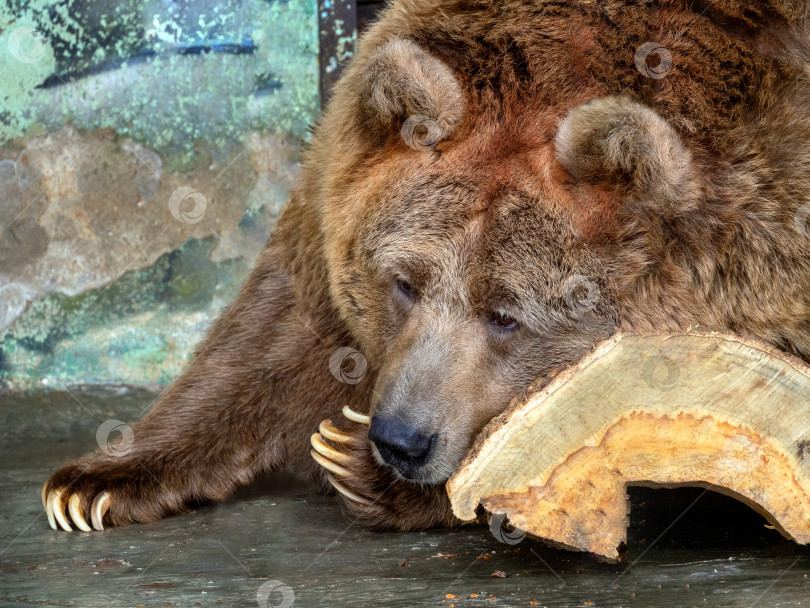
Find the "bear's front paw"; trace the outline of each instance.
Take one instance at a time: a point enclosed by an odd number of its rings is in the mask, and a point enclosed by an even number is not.
[[[322,467],[328,471],[327,478],[334,488],[349,500],[364,506],[372,505],[372,500],[351,490],[348,486],[352,480],[357,480],[358,476],[357,465],[362,464],[361,451],[363,456],[369,446],[362,446],[369,443],[365,436],[367,431],[362,427],[370,425],[370,418],[365,415],[356,413],[347,406],[343,410],[343,415],[348,419],[356,423],[352,430],[352,434],[346,433],[336,428],[329,419],[320,422],[319,431],[311,436],[311,455]],[[338,481],[336,477],[340,478],[344,482]]]
[[[438,526],[450,526],[459,523],[452,513],[444,485],[421,485],[398,477],[391,468],[377,463],[372,450],[372,445],[367,436],[370,419],[345,407],[342,414],[353,423],[348,432],[338,430],[329,419],[322,422],[317,433],[311,436],[312,457],[330,473],[326,477],[339,493],[343,495],[348,512],[354,521],[374,528],[406,531],[422,529]]]
[[[71,523],[82,531],[103,530],[105,523],[117,526],[138,522],[157,521],[169,513],[184,510],[184,505],[179,496],[167,491],[158,479],[155,471],[151,471],[137,462],[124,461],[95,453],[62,468],[55,472],[42,487],[42,500],[51,528],[72,531]]]

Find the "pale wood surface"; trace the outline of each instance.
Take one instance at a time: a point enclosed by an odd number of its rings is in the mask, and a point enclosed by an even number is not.
[[[627,485],[702,486],[734,496],[762,513],[783,535],[800,543],[810,543],[810,368],[803,362],[758,341],[711,332],[647,336],[618,334],[597,346],[593,352],[493,422],[448,485],[455,513],[462,519],[473,519],[479,502],[491,513],[506,513],[512,525],[556,545],[587,551],[612,561],[621,558],[628,522],[626,492]]]

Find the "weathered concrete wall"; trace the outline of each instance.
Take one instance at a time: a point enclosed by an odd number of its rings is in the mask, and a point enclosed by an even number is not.
[[[299,152],[318,110],[317,14],[315,0],[219,2],[39,1],[5,3],[0,13],[0,383],[16,388],[33,384],[124,383],[148,387],[168,383],[177,373],[212,319],[233,297],[275,222],[296,177]]]

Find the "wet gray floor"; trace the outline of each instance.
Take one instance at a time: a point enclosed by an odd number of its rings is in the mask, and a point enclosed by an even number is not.
[[[164,607],[199,606],[287,606],[294,593],[295,606],[640,606],[810,606],[810,549],[785,541],[757,515],[729,498],[695,489],[668,490],[631,489],[632,515],[627,563],[604,565],[585,555],[559,551],[527,539],[514,546],[499,543],[485,526],[417,533],[376,533],[354,526],[341,511],[337,498],[315,494],[289,474],[264,479],[225,502],[156,523],[90,533],[56,533],[49,528],[38,495],[43,481],[54,467],[95,447],[95,430],[110,417],[130,422],[138,417],[155,395],[114,389],[73,390],[66,392],[0,396],[0,494],[2,498],[0,541],[0,606]],[[256,596],[263,592],[267,600],[261,605]],[[507,577],[492,577],[499,570]]]

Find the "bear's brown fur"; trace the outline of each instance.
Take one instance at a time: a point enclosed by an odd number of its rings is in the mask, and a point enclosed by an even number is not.
[[[189,366],[134,428],[135,444],[126,456],[93,453],[54,473],[47,489],[79,494],[83,510],[104,489],[113,499],[108,524],[153,521],[197,501],[220,499],[261,472],[288,466],[322,475],[309,456],[309,437],[319,422],[347,404],[380,420],[398,420],[431,443],[426,456],[397,467],[418,484],[377,463],[382,452],[366,441],[355,443],[345,487],[374,501],[351,509],[367,523],[404,529],[454,523],[441,483],[455,470],[478,431],[530,383],[577,359],[614,330],[677,330],[695,326],[755,335],[810,362],[810,228],[801,224],[810,209],[810,52],[806,0],[633,2],[620,0],[464,2],[396,1],[366,35],[333,96],[304,160],[302,177],[272,237],[236,301],[213,326]],[[358,384],[338,383],[328,367],[331,355],[345,345],[362,351],[371,367]],[[654,78],[633,63],[640,45],[653,40],[670,52],[673,66],[659,65]],[[413,115],[427,120],[428,132],[403,133],[402,126]]]

